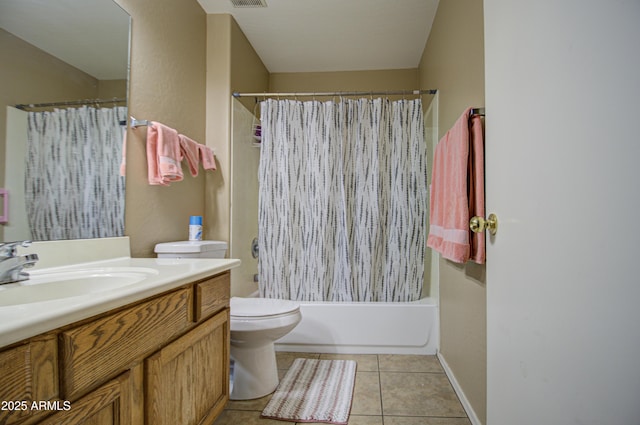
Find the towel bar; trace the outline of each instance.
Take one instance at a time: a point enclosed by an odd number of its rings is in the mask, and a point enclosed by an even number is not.
[[[151,123],[147,120],[138,120],[131,116],[130,119],[130,126],[132,129],[136,129],[137,127],[144,126],[149,126],[150,124]]]
[[[469,115],[471,117],[475,115],[485,116],[485,109],[484,107],[481,107],[477,108],[472,108]]]

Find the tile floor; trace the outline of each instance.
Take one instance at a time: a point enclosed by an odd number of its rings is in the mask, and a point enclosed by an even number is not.
[[[385,355],[379,354],[349,355],[277,352],[277,359],[280,376],[284,375],[296,357],[328,359],[352,359],[357,361],[356,382],[349,425],[472,425],[464,410],[436,356],[410,355]],[[281,425],[287,422],[259,418],[271,395],[259,399],[244,401],[230,401],[225,410],[213,425]]]

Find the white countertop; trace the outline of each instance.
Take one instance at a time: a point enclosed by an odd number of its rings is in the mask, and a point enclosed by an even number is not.
[[[175,259],[122,257],[107,260],[88,262],[65,266],[40,269],[36,273],[45,273],[49,271],[59,271],[79,269],[90,267],[143,267],[158,270],[158,275],[152,275],[140,282],[114,289],[83,295],[54,300],[0,307],[0,348],[19,341],[90,317],[167,291],[188,283],[237,267],[241,261],[236,259]]]

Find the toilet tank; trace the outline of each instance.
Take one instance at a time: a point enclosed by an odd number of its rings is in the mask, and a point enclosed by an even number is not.
[[[159,243],[154,247],[158,258],[225,258],[227,247],[227,243],[223,241],[179,241],[175,242]]]

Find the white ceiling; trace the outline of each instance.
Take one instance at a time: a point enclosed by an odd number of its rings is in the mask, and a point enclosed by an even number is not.
[[[395,69],[417,68],[428,37],[438,4],[438,0],[266,0],[267,8],[234,8],[229,0],[197,0],[208,14],[228,13],[233,16],[270,72],[300,72]]]

